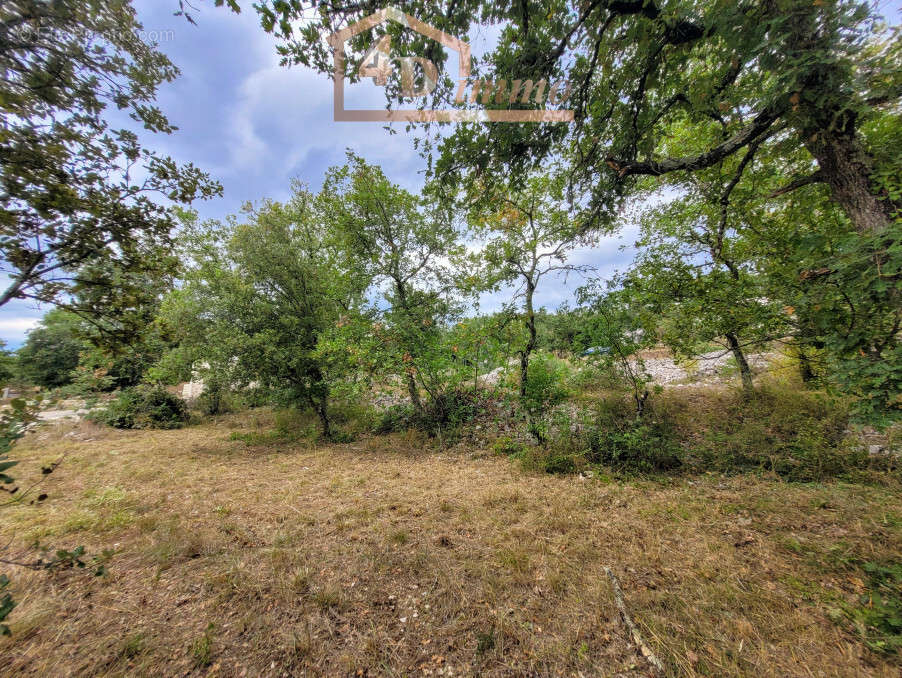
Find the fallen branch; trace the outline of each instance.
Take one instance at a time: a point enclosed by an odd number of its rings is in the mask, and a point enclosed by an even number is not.
[[[604,566],[604,571],[610,580],[618,609],[625,624],[631,633],[633,640],[649,663],[661,674],[665,673],[665,666],[644,641],[637,627],[631,618],[626,608],[624,601],[622,592],[619,581],[610,568]]]

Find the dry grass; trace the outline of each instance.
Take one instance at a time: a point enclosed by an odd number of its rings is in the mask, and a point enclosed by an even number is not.
[[[0,641],[3,674],[51,676],[501,675],[638,676],[649,672],[619,620],[603,567],[608,564],[621,579],[628,607],[648,642],[676,676],[898,676],[899,668],[868,652],[852,633],[828,620],[828,599],[853,596],[860,583],[831,565],[837,551],[875,559],[897,557],[902,548],[898,490],[853,485],[790,485],[751,476],[681,479],[670,485],[646,483],[607,484],[595,479],[525,475],[504,458],[433,451],[419,437],[400,435],[316,448],[263,435],[273,427],[270,412],[254,411],[178,431],[115,432],[83,425],[38,431],[15,449],[20,480],[39,475],[40,464],[68,452],[65,464],[46,482],[47,503],[5,509],[1,536],[18,551],[37,541],[62,548],[84,544],[92,555],[115,547],[104,578],[82,572],[14,573],[13,638]]]

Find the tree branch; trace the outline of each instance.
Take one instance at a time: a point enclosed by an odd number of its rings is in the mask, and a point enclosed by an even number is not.
[[[679,158],[670,158],[660,161],[622,161],[609,156],[606,161],[609,166],[617,172],[619,177],[635,175],[646,175],[659,176],[681,170],[694,170],[708,168],[726,158],[764,134],[781,115],[782,110],[768,108],[757,115],[752,124],[729,139],[708,151],[694,156]]]
[[[813,183],[821,183],[825,181],[823,171],[819,170],[810,175],[799,177],[795,179],[785,186],[775,191],[768,195],[768,198],[774,198],[796,190],[797,189]]]

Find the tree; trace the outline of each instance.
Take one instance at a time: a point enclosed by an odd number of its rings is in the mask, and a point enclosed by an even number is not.
[[[522,298],[522,316],[525,338],[519,349],[520,365],[520,396],[525,397],[529,375],[529,359],[538,344],[535,301],[535,294],[542,279],[550,276],[586,271],[587,267],[567,263],[567,255],[578,246],[590,244],[593,240],[571,217],[563,199],[561,184],[544,177],[534,176],[521,189],[514,188],[503,192],[492,190],[477,194],[471,204],[471,222],[477,235],[486,238],[485,246],[476,258],[484,263],[484,276],[490,288],[515,283],[519,285],[515,299]]]
[[[584,318],[579,339],[584,346],[603,349],[590,354],[589,359],[617,372],[628,385],[635,406],[637,423],[642,417],[650,394],[647,386],[652,380],[639,353],[640,349],[645,348],[652,342],[653,333],[645,331],[642,325],[643,302],[636,299],[631,290],[617,287],[617,281],[609,281],[604,290],[596,280],[578,289],[578,297],[584,311]]]
[[[487,56],[487,77],[495,82],[517,78],[567,80],[573,85],[567,107],[575,111],[575,125],[464,125],[442,146],[443,154],[435,174],[454,180],[458,169],[484,176],[506,176],[509,170],[535,169],[548,158],[565,153],[571,162],[568,173],[580,203],[595,217],[611,218],[622,194],[629,192],[638,177],[704,169],[734,155],[748,153],[768,139],[789,153],[804,148],[811,160],[809,171],[787,182],[783,190],[822,181],[860,233],[885,230],[902,206],[902,197],[882,187],[880,158],[864,141],[859,130],[876,111],[893,109],[902,94],[902,43],[897,39],[899,28],[886,29],[868,3],[855,0],[691,3],[685,0],[569,0],[549,9],[528,2],[491,4],[467,0],[446,5],[419,1],[404,3],[404,10],[448,33],[465,36],[473,25],[503,24],[499,46]],[[329,73],[332,61],[321,37],[378,9],[379,3],[315,4],[315,20],[298,21],[308,4],[297,0],[257,3],[264,28],[283,39],[279,49],[286,63],[303,63]],[[372,44],[377,33],[388,31],[406,49],[424,48],[424,39],[389,24],[358,34],[351,48]],[[667,142],[673,125],[691,126],[695,145],[675,147]],[[441,80],[434,95],[450,102],[458,84]],[[532,106],[511,101],[506,92],[495,98],[497,107]],[[439,64],[445,61],[440,49],[421,53]]]
[[[164,303],[164,309],[178,314],[193,308],[199,311],[199,320],[188,324],[183,342],[190,345],[192,356],[203,363],[224,383],[247,386],[255,381],[283,403],[311,408],[319,418],[324,436],[329,439],[334,433],[329,406],[332,395],[353,367],[353,340],[333,341],[349,325],[348,318],[360,312],[368,279],[359,272],[343,269],[343,260],[332,239],[329,222],[316,205],[315,196],[296,183],[289,203],[264,202],[258,207],[246,206],[244,224],[233,219],[227,224],[212,222],[200,225],[190,234],[193,264],[187,274],[185,289],[176,293],[181,298],[179,303]],[[166,323],[173,326],[177,316]]]
[[[15,356],[6,347],[6,342],[0,339],[0,385],[5,385],[15,376],[16,364]]]
[[[81,322],[78,317],[62,309],[54,309],[45,315],[38,326],[30,331],[24,344],[17,352],[19,370],[23,378],[29,382],[45,388],[54,388],[68,384],[73,380],[75,370],[79,363],[80,356],[89,346],[81,337]]]
[[[447,370],[448,354],[442,330],[457,314],[449,272],[444,262],[457,253],[457,232],[448,216],[429,206],[423,199],[391,183],[380,169],[349,152],[346,166],[329,169],[319,199],[341,249],[348,258],[347,267],[359,269],[369,281],[371,295],[381,295],[386,303],[376,310],[382,320],[380,335],[385,367],[404,377],[412,404],[419,410],[424,410],[419,391],[421,385],[433,401],[438,397]]]
[[[776,206],[749,204],[744,209],[748,240],[754,239],[756,252],[755,268],[762,273],[766,297],[783,302],[804,378],[814,377],[813,361],[817,360],[822,384],[854,396],[857,417],[878,425],[902,416],[902,342],[902,307],[899,282],[902,276],[902,221],[879,234],[861,235],[842,211],[824,197],[825,187],[813,185],[794,193],[789,200]],[[772,183],[780,177],[768,177]]]
[[[4,122],[0,134],[0,255],[9,283],[0,293],[0,307],[13,299],[29,299],[64,306],[89,317],[117,315],[121,308],[130,309],[146,292],[139,282],[143,276],[162,277],[174,271],[170,232],[175,222],[167,207],[154,201],[155,197],[180,204],[221,194],[221,187],[193,165],[181,166],[142,147],[135,131],[111,127],[111,110],[121,111],[148,132],[169,134],[176,129],[153,103],[157,87],[179,75],[168,58],[140,37],[140,28],[129,0],[13,0],[0,9],[0,106]],[[80,293],[96,294],[97,289],[116,290],[102,306],[79,305]]]
[[[681,197],[664,204],[655,204],[645,209],[642,220],[642,236],[636,244],[640,251],[626,281],[626,291],[636,299],[650,331],[659,331],[663,340],[676,355],[692,357],[711,342],[722,344],[734,357],[745,392],[753,391],[752,373],[746,357],[747,349],[780,339],[791,330],[782,296],[775,299],[767,294],[774,291],[758,268],[761,254],[760,240],[748,226],[744,209],[733,209],[728,201],[732,193],[748,194],[750,188],[744,185],[737,189],[733,171],[720,167],[689,175],[679,185]]]
[[[899,377],[883,357],[893,355],[899,344],[892,331],[901,305],[898,247],[902,201],[902,116],[898,115],[902,86],[902,28],[885,26],[875,5],[859,0],[794,0],[694,3],[683,0],[570,0],[549,8],[531,3],[487,3],[465,0],[449,4],[405,2],[402,9],[446,32],[464,37],[474,25],[501,24],[499,47],[473,66],[473,73],[499,86],[517,78],[550,83],[565,78],[571,85],[566,107],[574,111],[574,124],[458,125],[450,135],[425,136],[424,153],[430,156],[432,173],[453,197],[463,183],[516,182],[553,160],[561,162],[571,204],[583,223],[604,229],[616,225],[623,202],[653,186],[663,187],[705,170],[730,167],[738,178],[755,157],[764,157],[780,171],[779,182],[760,182],[757,198],[773,210],[789,203],[797,192],[816,190],[843,213],[858,239],[844,238],[841,255],[828,252],[830,269],[827,281],[805,280],[829,297],[833,282],[864,295],[868,312],[880,317],[876,335],[859,323],[826,341],[845,380],[859,394],[877,386],[882,403]],[[294,22],[309,4],[296,1],[257,3],[264,28],[278,36],[285,64],[302,63],[329,73],[333,61],[320,36],[372,13],[380,3],[317,4],[314,20]],[[387,32],[400,52],[422,54],[441,66],[446,58],[430,41],[391,21],[358,34],[349,44],[355,55]],[[808,304],[820,328],[841,327],[851,298],[838,305]],[[536,108],[541,102],[514,100],[494,88],[486,106],[500,108]],[[429,105],[450,104],[458,84],[440,78]],[[355,77],[356,59],[347,59],[347,76]],[[386,87],[391,102],[401,97],[398,88]],[[812,249],[792,254],[807,259]]]

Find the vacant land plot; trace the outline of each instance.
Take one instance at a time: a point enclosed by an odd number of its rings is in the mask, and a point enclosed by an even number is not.
[[[591,478],[528,475],[490,452],[441,452],[414,435],[374,437],[343,445],[315,446],[274,436],[271,412],[256,411],[177,431],[117,432],[83,423],[33,432],[16,450],[20,482],[40,477],[40,465],[66,454],[64,464],[45,481],[46,503],[4,508],[2,535],[14,555],[37,543],[61,547],[84,545],[91,556],[113,548],[104,577],[85,571],[14,573],[13,637],[0,641],[0,669],[5,675],[150,676],[199,675],[641,676],[652,672],[622,624],[603,568],[608,565],[621,579],[626,604],[647,642],[673,675],[742,676],[898,676],[892,656],[873,654],[841,614],[865,586],[852,562],[892,560],[902,553],[901,493],[895,488],[844,484],[794,485],[759,476],[709,476],[617,483]]]

